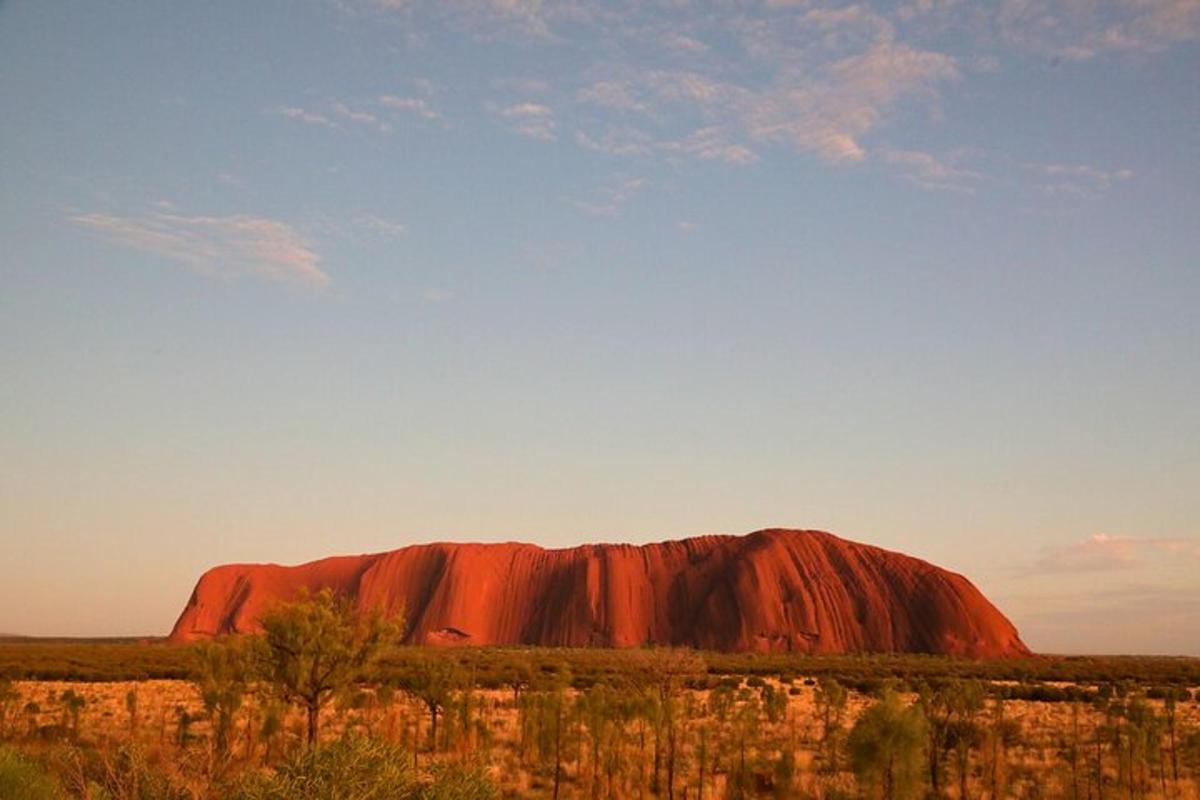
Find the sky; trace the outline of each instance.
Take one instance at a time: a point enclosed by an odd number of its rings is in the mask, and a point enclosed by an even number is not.
[[[751,0],[588,3],[527,0],[315,0],[170,3],[0,1],[0,633],[42,635],[164,635],[204,569],[225,562],[296,562],[430,541],[639,542],[777,527],[815,528],[913,554],[970,576],[1040,652],[1200,653],[1200,0],[914,0],[898,3]]]

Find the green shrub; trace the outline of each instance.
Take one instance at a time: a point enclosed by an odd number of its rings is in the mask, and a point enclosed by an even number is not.
[[[0,798],[7,800],[59,800],[63,795],[54,779],[38,765],[10,748],[0,746]]]
[[[862,788],[875,791],[882,800],[906,800],[917,797],[921,791],[923,749],[926,736],[927,722],[918,706],[905,706],[897,695],[886,690],[881,699],[862,713],[850,732],[847,745],[853,770]]]
[[[289,800],[302,797],[311,800],[398,800],[413,797],[417,783],[411,768],[411,760],[406,752],[388,743],[357,737],[346,737],[330,743],[303,751],[289,759],[273,773],[255,773],[242,776],[228,793],[230,800]]]
[[[112,751],[93,752],[83,759],[86,776],[92,784],[91,794],[97,800],[104,798],[135,798],[139,800],[188,800],[192,795],[186,788],[174,780],[162,764],[141,748],[132,744],[122,744]]]
[[[418,796],[422,800],[491,800],[499,796],[498,789],[480,765],[467,766],[443,762],[435,766],[433,772],[433,781],[422,788]]]
[[[373,800],[487,800],[497,796],[497,790],[480,768],[455,764],[435,767],[432,782],[421,782],[411,769],[412,757],[407,751],[391,743],[357,736],[349,736],[299,753],[280,766],[274,773],[260,772],[241,776],[223,795],[231,800]]]

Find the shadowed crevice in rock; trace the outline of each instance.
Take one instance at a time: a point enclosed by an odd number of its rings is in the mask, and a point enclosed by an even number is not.
[[[770,529],[743,536],[708,536],[639,546],[602,544],[551,550],[528,544],[441,543],[411,546],[380,554],[331,558],[292,567],[242,564],[217,567],[203,574],[170,637],[179,641],[259,631],[258,618],[273,603],[295,597],[302,590],[332,589],[362,608],[406,615],[408,642],[422,644],[585,646],[633,647],[649,644],[731,651],[860,652],[920,652],[975,657],[1018,657],[1029,653],[1012,624],[964,577],[912,557],[816,531]]]

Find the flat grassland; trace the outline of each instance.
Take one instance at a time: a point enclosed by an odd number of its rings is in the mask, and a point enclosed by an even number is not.
[[[541,648],[401,648],[382,661],[368,681],[330,702],[320,729],[323,743],[354,734],[391,742],[408,754],[417,775],[443,764],[479,767],[503,797],[653,798],[794,797],[824,798],[934,796],[953,798],[1200,798],[1200,659],[1124,657],[1041,657],[1012,661],[972,661],[913,655],[804,656],[788,654],[728,654],[667,650],[584,650]],[[252,685],[231,721],[224,758],[216,754],[214,720],[197,684],[195,648],[152,641],[9,640],[0,642],[0,676],[10,688],[0,710],[0,747],[6,746],[54,772],[70,797],[121,797],[122,782],[114,777],[105,794],[88,794],[89,774],[128,767],[130,750],[174,792],[171,797],[221,798],[220,779],[236,772],[268,768],[304,749],[304,717]],[[914,796],[872,781],[849,744],[856,720],[888,690],[921,709],[925,719]],[[432,689],[427,675],[432,662],[439,677]],[[134,796],[147,799],[144,780]]]

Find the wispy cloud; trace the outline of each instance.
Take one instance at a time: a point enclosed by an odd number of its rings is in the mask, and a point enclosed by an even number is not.
[[[271,110],[274,113],[284,117],[309,124],[330,127],[337,127],[326,115],[299,107],[289,106],[278,106]]]
[[[251,277],[293,285],[320,288],[327,286],[332,279],[320,267],[320,257],[306,240],[289,224],[275,219],[245,215],[219,216],[188,216],[171,213],[152,213],[140,216],[119,216],[97,213],[70,216],[70,221],[121,245],[170,260],[203,275],[225,279]]]
[[[1037,178],[1043,191],[1049,194],[1063,194],[1079,196],[1088,196],[1102,193],[1115,183],[1131,180],[1135,177],[1135,173],[1129,169],[1108,170],[1085,164],[1039,163],[1026,162],[1021,164],[1022,168]]]
[[[340,101],[335,101],[333,105],[333,110],[342,117],[354,123],[374,128],[382,132],[388,132],[392,129],[388,123],[381,121],[377,115],[361,109],[355,109]]]
[[[606,80],[594,82],[578,90],[576,97],[580,102],[591,103],[608,108],[626,111],[645,111],[649,107],[634,96],[630,81],[622,81]]]
[[[398,238],[407,234],[407,227],[399,222],[382,218],[372,214],[361,214],[354,219],[355,224],[369,232],[387,238]]]
[[[647,186],[647,179],[640,177],[618,176],[599,188],[592,199],[584,200],[572,200],[571,203],[585,213],[595,216],[613,216],[636,194]]]
[[[703,160],[714,160],[736,165],[747,165],[758,161],[759,157],[754,151],[742,144],[728,141],[726,132],[717,126],[709,126],[695,131],[680,141],[660,143],[660,148],[669,151],[681,152]]]
[[[1067,587],[1056,589],[1029,589],[995,595],[995,599],[1017,623],[1026,641],[1040,651],[1059,653],[1157,653],[1175,655],[1200,655],[1200,587],[1183,585],[1164,585],[1139,581],[1114,584],[1083,575]]]
[[[413,114],[429,121],[444,122],[444,116],[432,107],[429,101],[420,97],[404,97],[392,95],[384,95],[379,98],[380,105],[386,108]]]
[[[936,100],[940,86],[961,76],[953,57],[900,42],[891,21],[860,5],[838,9],[811,9],[801,14],[790,12],[774,21],[734,18],[728,25],[741,52],[714,59],[702,69],[643,69],[627,64],[616,70],[620,76],[586,84],[577,94],[578,102],[641,117],[639,128],[653,143],[638,142],[638,152],[655,151],[681,153],[702,159],[744,164],[756,161],[765,145],[783,145],[839,165],[861,161],[869,154],[864,139],[880,127],[897,104],[908,99]],[[587,126],[576,141],[593,149],[634,151],[629,141],[615,138],[609,121],[601,132]]]
[[[901,97],[914,94],[934,95],[938,83],[958,77],[958,71],[954,59],[944,54],[921,50],[889,41],[881,41],[865,52],[839,60],[829,67],[825,80],[790,85],[756,99],[748,114],[749,126],[755,138],[788,142],[798,150],[815,152],[831,162],[854,162],[867,156],[862,138],[872,132]]]
[[[970,193],[974,192],[976,185],[985,178],[981,173],[954,165],[943,159],[926,152],[888,148],[881,148],[878,153],[881,160],[896,169],[900,174],[923,188],[956,191]]]
[[[708,45],[702,41],[696,38],[676,32],[670,32],[663,35],[661,39],[662,44],[669,49],[685,54],[693,55],[706,52],[710,49]]]
[[[583,131],[576,131],[575,140],[581,148],[618,156],[646,155],[662,145],[645,132],[631,126],[620,126],[610,125],[594,137]]]
[[[528,101],[496,109],[496,113],[502,118],[516,131],[531,138],[546,141],[554,141],[557,137],[557,122],[553,111],[549,106]]]
[[[946,88],[980,73],[1002,70],[1009,56],[1039,51],[1061,58],[1087,59],[1107,50],[1149,51],[1200,38],[1200,0],[1004,0],[985,6],[953,0],[902,0],[897,4],[854,3],[826,8],[809,0],[769,0],[753,4],[720,4],[700,10],[686,2],[647,6],[633,2],[586,4],[548,0],[459,0],[451,5],[405,0],[402,14],[427,14],[430,21],[482,38],[521,36],[523,48],[554,48],[555,74],[490,79],[489,84],[509,100],[482,100],[494,119],[524,136],[547,142],[565,139],[586,150],[624,157],[708,160],[743,166],[788,150],[842,166],[871,161],[885,165],[921,188],[968,192],[1010,182],[997,171],[993,182],[970,158],[889,146],[888,128],[897,118],[909,125],[913,111],[925,111],[936,123]],[[1088,172],[1065,164],[1020,168],[1050,193],[1094,194],[1129,177],[1128,170]],[[390,96],[397,110],[437,119],[419,90],[410,97]],[[561,57],[563,44],[580,45],[578,60]],[[964,42],[971,43],[970,56],[956,57]],[[338,119],[324,110],[305,114]],[[951,152],[966,153],[967,141]]]
[[[1176,43],[1200,40],[1200,3],[1196,0],[1090,0],[1086,2],[1061,2],[1057,0],[1004,0],[997,11],[997,23],[1007,41],[1022,48],[1042,52],[1071,61],[1085,61],[1109,52],[1158,52]]]
[[[1097,533],[1085,539],[1062,546],[1047,548],[1033,567],[1034,573],[1088,572],[1130,569],[1145,565],[1149,559],[1158,556],[1192,559],[1200,563],[1200,540],[1184,538],[1143,538]]]
[[[360,126],[386,134],[394,130],[394,123],[400,114],[413,115],[428,121],[446,124],[445,118],[426,97],[385,94],[373,99],[353,101],[333,100],[323,105],[320,110],[283,105],[272,108],[271,112],[302,123],[346,130],[345,126]],[[409,81],[421,91],[432,91],[432,85],[425,81]]]

